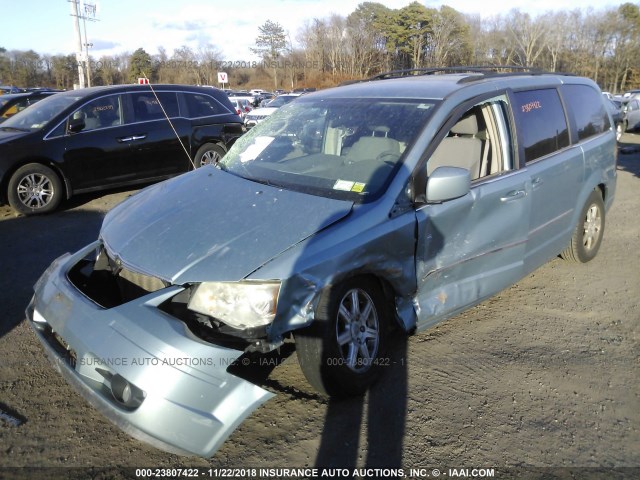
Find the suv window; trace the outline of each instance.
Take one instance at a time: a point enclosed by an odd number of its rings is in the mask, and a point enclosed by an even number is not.
[[[77,117],[77,112],[81,112],[85,119],[85,127],[82,131],[86,131],[118,125],[122,125],[122,116],[121,99],[120,95],[107,95],[93,100],[82,107],[71,116]]]
[[[156,92],[156,95],[152,92],[136,92],[131,94],[131,98],[134,112],[134,122],[139,122],[162,119],[165,119],[165,114],[171,118],[179,115],[177,96],[175,92]],[[162,103],[161,107],[159,100]]]
[[[578,139],[583,140],[595,135],[602,133],[610,129],[610,123],[608,115],[601,98],[601,94],[588,86],[584,85],[566,85],[562,87],[563,96],[565,96],[572,113],[573,119],[577,127]]]
[[[472,181],[512,169],[511,143],[508,124],[505,113],[508,107],[507,97],[503,95],[476,104],[462,115],[449,131],[429,160],[427,166],[427,174],[430,175],[437,167],[444,166],[460,167],[469,170]]]
[[[194,118],[221,114],[230,112],[225,111],[221,105],[213,98],[207,95],[191,93],[186,93],[185,96],[190,118]]]
[[[551,89],[546,89],[516,92],[514,109],[524,149],[525,161],[528,162],[552,153],[569,145],[569,134],[565,114],[557,90]]]

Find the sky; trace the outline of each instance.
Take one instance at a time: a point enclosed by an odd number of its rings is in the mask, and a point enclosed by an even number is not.
[[[79,0],[97,5],[97,21],[85,21],[91,58],[98,59],[103,56],[131,52],[141,47],[151,55],[158,54],[158,47],[164,47],[170,57],[174,49],[186,45],[195,51],[211,43],[220,50],[225,61],[236,62],[257,60],[248,48],[255,45],[255,40],[259,33],[258,28],[267,20],[278,22],[287,31],[295,45],[299,29],[314,18],[324,18],[334,13],[345,16],[353,12],[362,0],[184,0]],[[76,38],[69,0],[0,0],[0,10],[5,20],[0,31],[0,46],[8,50],[33,50],[40,54],[68,54],[76,52]],[[507,13],[504,6],[508,2],[508,9],[517,8],[534,16],[550,11],[592,8],[596,10],[617,6],[626,2],[611,0],[528,0],[452,0],[445,2],[441,0],[420,0],[428,8],[439,8],[443,3],[463,13],[480,15],[484,17]],[[408,5],[412,0],[379,0],[378,2],[395,9]]]

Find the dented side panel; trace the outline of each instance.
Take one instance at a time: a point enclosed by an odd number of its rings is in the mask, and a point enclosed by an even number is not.
[[[416,260],[418,288],[416,303],[419,330],[426,328],[447,316],[479,302],[512,284],[524,275],[524,258],[528,227],[527,219],[530,211],[530,179],[525,169],[486,180],[472,187],[471,192],[463,197],[436,205],[427,205],[416,212],[418,224],[418,238]]]
[[[286,332],[304,327],[311,323],[320,292],[326,287],[352,276],[363,275],[373,275],[389,286],[396,298],[396,310],[403,328],[409,332],[415,325],[415,317],[412,304],[416,288],[415,256],[416,236],[416,218],[412,209],[392,219],[388,218],[388,210],[374,206],[364,206],[353,212],[349,222],[345,222],[319,233],[294,247],[256,272],[249,278],[286,278],[280,294],[276,319],[270,330],[270,338],[277,339]],[[371,222],[372,218],[377,218],[378,222]]]

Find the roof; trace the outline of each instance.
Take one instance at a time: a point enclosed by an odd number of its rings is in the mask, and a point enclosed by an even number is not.
[[[225,93],[216,88],[191,85],[175,84],[151,84],[153,85],[124,84],[120,85],[100,86],[89,87],[81,89],[64,91],[59,93],[59,95],[66,95],[86,97],[96,94],[107,92],[115,92],[141,91],[164,90],[191,91],[213,94],[215,92]]]
[[[490,84],[492,88],[511,88],[528,87],[544,84],[558,85],[564,83],[591,83],[590,80],[567,74],[552,72],[545,72],[517,67],[457,67],[437,69],[419,69],[403,70],[384,73],[366,80],[359,81],[313,94],[314,99],[321,95],[326,98],[409,98],[442,100],[453,92],[472,85]],[[509,68],[513,71],[503,72]]]

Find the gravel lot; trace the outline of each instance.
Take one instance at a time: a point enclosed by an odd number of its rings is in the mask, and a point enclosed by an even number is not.
[[[258,375],[258,382],[278,395],[248,417],[212,459],[181,457],[163,453],[124,434],[86,404],[49,365],[41,347],[23,319],[34,282],[54,258],[67,251],[74,251],[96,238],[104,213],[133,192],[123,191],[75,198],[55,214],[39,217],[15,217],[7,206],[0,207],[0,410],[22,422],[18,427],[0,413],[0,478],[35,478],[40,475],[85,478],[114,478],[129,474],[115,467],[297,468],[306,467],[359,468],[394,467],[440,469],[444,476],[456,476],[449,469],[495,468],[495,478],[522,476],[540,478],[640,478],[640,257],[635,249],[640,243],[640,136],[626,134],[619,158],[617,199],[607,218],[605,237],[598,257],[587,265],[577,265],[555,259],[515,285],[482,304],[420,335],[394,341],[393,363],[367,398],[331,403],[315,395],[297,367],[295,353],[284,359],[275,359],[276,368]],[[64,467],[30,472],[14,467]]]

